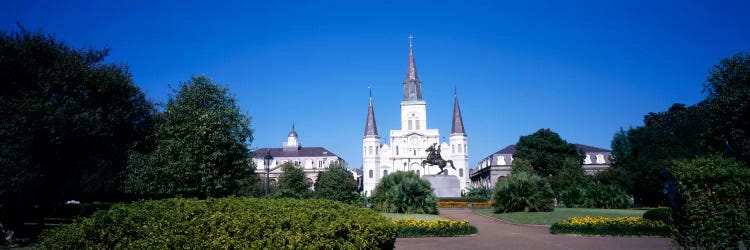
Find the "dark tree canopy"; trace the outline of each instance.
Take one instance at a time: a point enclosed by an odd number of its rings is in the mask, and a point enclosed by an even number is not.
[[[36,203],[52,201],[105,199],[109,200],[121,198],[121,173],[126,164],[128,150],[138,149],[147,134],[154,108],[134,82],[126,66],[102,62],[109,50],[76,50],[51,36],[38,32],[24,31],[17,33],[0,32],[0,86],[0,140],[2,144],[0,152],[0,196],[4,203],[10,200],[22,199]]]
[[[583,157],[576,149],[574,145],[569,143],[561,138],[558,134],[548,129],[541,129],[531,135],[521,136],[516,146],[516,152],[513,158],[520,158],[528,161],[533,168],[535,173],[543,177],[556,176],[560,173],[564,162],[566,158],[573,158],[582,161]]]
[[[206,76],[199,76],[181,84],[174,97],[170,97],[165,109],[159,117],[155,133],[154,150],[145,154],[135,153],[131,155],[128,176],[127,191],[146,197],[222,197],[237,192],[243,182],[255,173],[250,161],[248,145],[252,140],[249,117],[241,113],[235,99],[229,94],[229,90],[214,83]]]
[[[750,57],[749,53],[739,53],[729,58],[723,59],[711,72],[704,86],[708,96],[706,100],[708,104],[710,129],[707,136],[713,151],[724,152],[729,156],[733,157],[750,164],[750,101]]]
[[[273,196],[279,198],[297,198],[299,199],[311,197],[311,192],[310,188],[312,183],[306,179],[304,171],[290,162],[288,162],[281,165],[282,173],[279,178],[279,180],[274,191]]]

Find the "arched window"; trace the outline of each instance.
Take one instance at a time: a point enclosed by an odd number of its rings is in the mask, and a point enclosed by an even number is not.
[[[420,121],[421,120],[417,119],[415,121],[416,126],[415,124],[416,130],[418,130],[420,129]]]
[[[400,146],[396,145],[396,155],[399,155],[399,147]]]
[[[374,147],[370,146],[368,148],[368,155],[372,155],[373,153],[373,148]]]
[[[373,169],[369,170],[369,178],[373,178],[373,170],[371,170]]]
[[[461,168],[459,168],[459,177],[463,177],[463,169]]]
[[[420,170],[418,169],[417,168],[416,173],[419,177],[420,175]]]
[[[408,121],[408,130],[412,130],[412,124],[413,122],[410,118]]]
[[[458,144],[458,152],[461,153],[462,149],[462,145],[460,144]]]
[[[379,154],[379,147],[375,147],[376,156],[377,155]]]
[[[383,177],[387,176],[388,172],[387,170],[383,170]]]

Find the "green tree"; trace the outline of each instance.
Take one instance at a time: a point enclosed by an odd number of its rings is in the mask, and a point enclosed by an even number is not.
[[[349,204],[352,204],[359,199],[359,194],[357,191],[358,186],[351,173],[344,168],[339,162],[332,162],[327,170],[318,174],[315,184],[314,184],[316,196],[320,198],[339,201]]]
[[[402,171],[397,171],[382,178],[376,187],[373,191],[371,199],[373,205],[372,206],[376,211],[394,213],[414,213],[437,214],[437,199],[429,182],[421,178],[414,173]]]
[[[526,172],[533,173],[534,169],[530,162],[522,158],[514,158],[512,162],[512,167],[511,174],[514,174],[522,172]]]
[[[591,178],[586,175],[582,167],[581,162],[576,159],[572,158],[566,158],[563,162],[562,170],[557,178],[555,185],[557,185],[556,190],[561,190],[567,188],[584,188],[588,186],[591,182]]]
[[[71,47],[49,35],[39,32],[28,32],[21,28],[22,32],[14,33],[0,32],[0,107],[0,176],[0,224],[14,225],[16,221],[8,223],[6,219],[22,220],[32,204],[44,207],[50,203],[73,199],[82,200],[122,200],[122,181],[121,174],[126,165],[127,152],[144,148],[154,110],[153,106],[135,84],[126,66],[103,62],[109,51],[96,49],[80,50]]]
[[[738,53],[732,57],[724,59],[710,71],[710,74],[704,86],[704,91],[708,93],[707,99],[710,127],[707,137],[713,151],[722,152],[750,164],[750,101],[750,57],[750,53]]]
[[[220,197],[232,194],[240,188],[241,182],[254,174],[254,168],[250,161],[248,147],[252,139],[249,116],[241,113],[236,101],[229,93],[228,89],[213,83],[206,76],[199,76],[181,84],[175,95],[170,97],[165,109],[159,117],[155,137],[155,150],[144,154],[136,152],[131,155],[126,191],[146,197]]]
[[[311,183],[305,178],[304,170],[296,166],[290,162],[288,162],[281,165],[282,173],[279,178],[279,180],[274,191],[273,196],[279,198],[294,198],[301,199],[310,197],[312,193],[310,189]]]
[[[650,113],[644,117],[644,126],[627,130],[627,140],[630,145],[630,154],[624,154],[617,150],[612,168],[607,174],[612,177],[623,177],[629,179],[608,182],[619,184],[626,188],[628,193],[633,194],[637,203],[649,206],[657,206],[665,202],[661,187],[661,181],[658,176],[660,170],[665,169],[671,161],[676,160],[693,158],[697,156],[711,153],[705,146],[703,132],[707,130],[705,101],[693,106],[687,106],[683,104],[674,104],[666,112]],[[620,140],[621,136],[618,131],[614,138]]]
[[[527,160],[533,167],[535,173],[543,177],[556,176],[560,173],[564,162],[566,158],[571,158],[578,159],[580,163],[583,159],[583,155],[576,150],[575,146],[562,139],[558,134],[548,129],[541,129],[531,135],[521,136],[516,146],[516,152],[513,157]]]

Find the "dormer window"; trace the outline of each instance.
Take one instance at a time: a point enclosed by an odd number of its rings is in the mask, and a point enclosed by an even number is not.
[[[584,164],[591,164],[592,162],[591,158],[589,154],[586,154],[586,156],[584,160]]]
[[[605,162],[603,155],[604,154],[597,154],[596,157],[596,163],[599,164],[604,164]]]

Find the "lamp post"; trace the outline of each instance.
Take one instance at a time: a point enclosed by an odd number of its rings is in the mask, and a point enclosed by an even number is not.
[[[270,150],[268,150],[266,155],[264,158],[264,164],[266,173],[265,188],[265,195],[267,198],[269,191],[269,181],[270,167],[271,161],[272,163],[273,158],[270,153]]]

